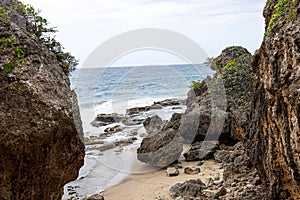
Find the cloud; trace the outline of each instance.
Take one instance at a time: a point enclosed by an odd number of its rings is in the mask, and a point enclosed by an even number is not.
[[[91,0],[87,1],[81,0],[24,0],[25,3],[29,3],[42,10],[42,15],[46,17],[50,21],[52,26],[57,26],[60,32],[57,36],[68,49],[78,55],[81,60],[84,60],[90,52],[100,44],[111,37],[126,31],[142,28],[160,28],[169,29],[184,34],[197,42],[205,48],[209,55],[214,56],[218,54],[226,45],[241,44],[253,51],[258,48],[263,36],[264,24],[262,13],[264,2],[260,0],[216,0],[210,1],[188,0],[112,0],[108,1],[100,0]]]

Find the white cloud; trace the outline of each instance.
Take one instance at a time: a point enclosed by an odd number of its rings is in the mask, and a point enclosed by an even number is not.
[[[123,32],[141,28],[160,28],[169,29],[184,34],[197,42],[207,51],[210,56],[216,56],[225,47],[229,45],[243,45],[253,52],[259,46],[263,36],[264,20],[263,22],[262,11],[264,4],[261,0],[213,0],[209,1],[189,0],[114,0],[107,1],[101,0],[91,0],[87,1],[81,0],[24,0],[25,3],[29,3],[42,10],[42,15],[46,17],[50,21],[52,26],[57,26],[60,31],[57,37],[66,46],[67,50],[71,51],[83,61],[91,51],[103,42],[113,36]],[[138,57],[129,64],[139,63],[143,62],[142,58]]]

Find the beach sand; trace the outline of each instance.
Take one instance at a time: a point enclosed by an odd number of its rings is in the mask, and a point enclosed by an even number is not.
[[[186,162],[182,156],[179,160],[181,163],[183,168],[179,169],[179,175],[174,177],[168,177],[165,171],[165,169],[161,169],[141,174],[133,174],[126,178],[118,184],[104,191],[103,195],[106,200],[120,200],[118,199],[127,200],[153,200],[161,198],[167,200],[172,198],[169,194],[169,189],[177,183],[182,183],[188,180],[193,179],[199,179],[206,184],[207,184],[210,177],[217,175],[222,175],[223,171],[220,164],[213,160],[207,160],[200,167],[202,173],[194,175],[184,174],[184,168],[194,166],[199,162]],[[138,162],[137,161],[133,168],[133,171],[140,171],[142,167],[145,167],[145,165]]]

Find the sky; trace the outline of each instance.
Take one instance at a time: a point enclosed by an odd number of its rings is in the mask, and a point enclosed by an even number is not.
[[[264,21],[262,13],[265,1],[261,0],[87,0],[22,0],[26,4],[30,4],[36,8],[42,10],[41,15],[49,21],[51,26],[56,27],[59,31],[56,36],[56,39],[61,42],[65,48],[80,60],[80,64],[84,63],[87,58],[97,47],[113,37],[122,33],[138,29],[147,28],[155,28],[171,30],[184,35],[195,42],[202,47],[209,57],[215,57],[219,55],[224,48],[234,45],[240,45],[247,48],[252,53],[258,49],[263,39],[264,27]],[[187,63],[177,56],[162,51],[154,50],[142,50],[127,54],[115,61],[113,65],[124,66],[158,64],[166,64]]]

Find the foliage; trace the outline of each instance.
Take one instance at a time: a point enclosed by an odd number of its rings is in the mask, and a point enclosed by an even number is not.
[[[227,97],[231,105],[241,106],[250,101],[251,97],[252,78],[252,74],[251,67],[252,57],[250,53],[245,48],[238,46],[232,46],[223,50],[220,56],[215,58],[209,58],[210,63],[212,69],[216,70],[215,79],[217,81],[222,78],[225,88]],[[197,88],[201,87],[201,80],[192,84],[191,87]],[[212,92],[211,89],[208,89],[208,92]]]
[[[56,41],[55,36],[51,36],[58,31],[54,28],[49,26],[48,21],[40,15],[40,11],[36,11],[32,6],[19,3],[19,7],[25,15],[27,20],[31,26],[35,36],[33,39],[38,40],[45,45],[46,45],[49,50],[54,53],[61,68],[62,68],[66,75],[69,75],[75,68],[78,64],[78,60],[68,52],[65,52],[64,49],[60,43]]]
[[[27,21],[27,29],[33,33],[32,39],[41,43],[47,47],[50,51],[54,53],[58,62],[58,63],[63,70],[66,75],[69,75],[75,68],[78,64],[78,60],[68,52],[66,52],[60,43],[56,41],[54,34],[58,32],[54,27],[49,27],[48,21],[40,15],[40,11],[36,11],[32,6],[23,4],[24,3],[14,0],[13,5],[9,8],[0,7],[0,22],[7,24],[10,24],[10,18],[11,12],[15,12],[22,13]],[[19,59],[25,57],[25,53],[20,46],[14,46],[14,54],[16,55],[17,59],[6,64],[6,71],[10,71],[21,63],[22,63]],[[4,48],[10,47],[8,46],[15,41],[10,41],[11,38],[0,38],[0,54]]]
[[[3,8],[5,7],[0,7],[0,22],[4,22],[2,23],[9,25],[10,23],[10,15],[11,11],[7,9]]]
[[[3,53],[3,51],[7,51],[13,53],[14,53],[14,58],[11,58],[13,59],[9,61],[4,64],[4,70],[6,73],[10,72],[15,68],[27,62],[27,59],[25,59],[25,53],[21,48],[21,47],[15,45],[15,41],[13,38],[9,37],[3,37],[1,38],[0,39],[0,53]]]
[[[299,2],[298,0],[291,0],[293,1],[287,0],[279,0],[277,4],[274,7],[275,11],[272,15],[267,28],[267,31],[270,31],[273,27],[275,23],[279,17],[284,15],[287,14],[287,18],[288,20],[292,20],[296,17],[297,11],[296,7],[298,6]],[[271,1],[269,0],[267,2],[267,4]]]
[[[205,81],[201,80],[203,81],[199,80],[197,81],[192,81],[192,84],[190,86],[191,89],[199,91],[199,89],[200,91],[202,87],[203,87],[205,83]]]

